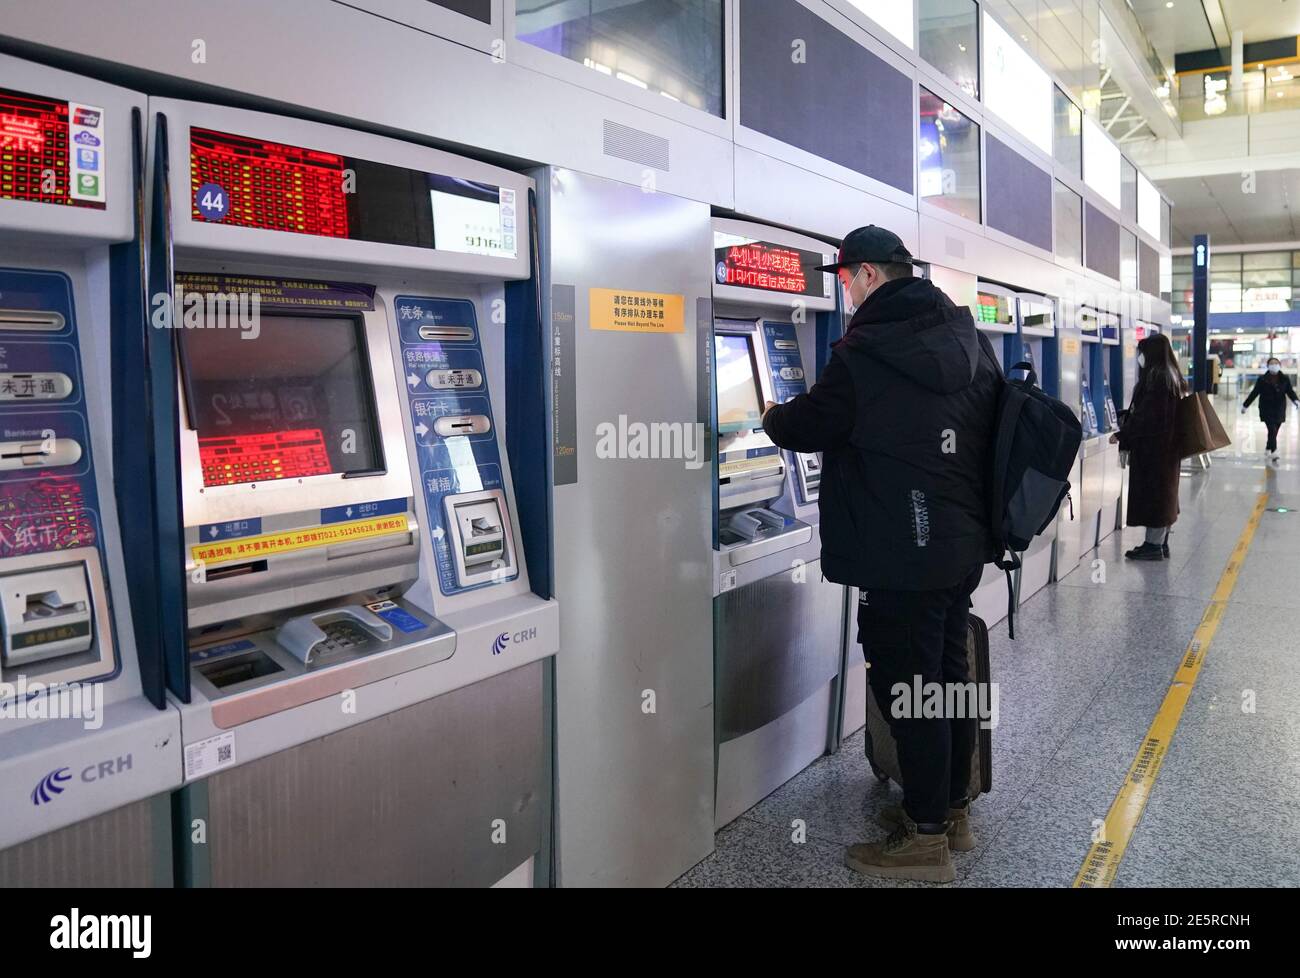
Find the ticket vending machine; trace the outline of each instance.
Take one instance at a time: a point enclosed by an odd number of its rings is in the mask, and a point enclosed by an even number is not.
[[[1059,580],[1075,569],[1084,552],[1093,548],[1096,542],[1096,510],[1085,518],[1083,474],[1084,448],[1081,442],[1079,453],[1072,467],[1068,480],[1071,487],[1058,512],[1057,523],[1057,542],[1053,580]],[[1057,364],[1058,400],[1078,411],[1086,442],[1090,421],[1082,386],[1082,373],[1087,347],[1084,342],[1077,307],[1062,300],[1057,325]]]
[[[806,391],[828,352],[829,333],[838,314],[834,277],[813,267],[834,261],[823,242],[767,226],[714,218],[713,352],[715,457],[714,540],[714,669],[715,675],[716,825],[729,823],[835,745],[831,737],[839,728],[841,654],[844,647],[844,589],[821,578],[817,503],[822,461],[819,455],[782,451],[763,432],[761,419],[765,402],[785,402]]]
[[[1020,329],[1021,360],[1032,364],[1039,384],[1046,393],[1056,398],[1059,394],[1060,367],[1056,333],[1056,302],[1052,297],[1021,291],[1017,296],[1017,318]],[[1051,581],[1057,538],[1057,524],[1054,522],[1032,541],[1022,557],[1022,567],[1019,573],[1017,600],[1022,603]]]
[[[1095,347],[1099,358],[1098,369],[1092,374],[1100,379],[1100,385],[1093,384],[1099,422],[1106,435],[1101,503],[1098,524],[1098,542],[1106,538],[1121,525],[1120,501],[1124,482],[1124,470],[1119,466],[1119,445],[1110,443],[1109,438],[1119,427],[1117,400],[1123,389],[1123,352],[1120,317],[1114,313],[1098,311],[1097,316],[1100,343]]]
[[[1100,515],[1105,495],[1107,442],[1109,434],[1101,391],[1104,385],[1103,351],[1097,309],[1081,306],[1076,312],[1081,343],[1079,392],[1078,399],[1082,427],[1079,492],[1075,500],[1079,524],[1080,556],[1093,549],[1099,540]]]
[[[155,238],[151,271],[175,264],[171,278],[176,386],[172,451],[179,460],[184,559],[170,579],[188,613],[171,672],[173,694],[182,707],[185,786],[180,807],[182,882],[193,885],[484,885],[545,882],[550,780],[542,673],[558,642],[557,606],[546,593],[548,525],[527,507],[533,486],[546,479],[543,445],[520,441],[543,410],[537,315],[527,177],[449,154],[330,126],[202,104],[153,101],[155,203],[168,223]],[[171,350],[169,330],[157,329],[159,358]]]
[[[1004,372],[1012,365],[1022,359],[1023,347],[1020,341],[1016,290],[1007,286],[980,280],[978,284],[975,304],[973,312],[977,328],[988,336]],[[1008,603],[1006,574],[993,563],[985,565],[982,578],[971,599],[974,612],[988,624],[993,625],[1006,617]],[[1012,588],[1016,588],[1019,571],[1013,573]]]
[[[124,445],[143,405],[118,342],[143,339],[144,314],[138,207],[144,96],[64,72],[0,55],[0,886],[165,886],[171,882],[170,792],[181,783],[179,713],[165,703],[161,658],[151,622],[128,598],[123,531],[136,514],[135,473]]]
[[[1111,392],[1117,414],[1129,408],[1136,383],[1138,370],[1136,359],[1137,341],[1148,333],[1140,321],[1128,319],[1121,322],[1120,343],[1111,349],[1110,377],[1115,380]],[[1120,470],[1119,498],[1116,529],[1121,530],[1125,524],[1125,513],[1128,499],[1129,469],[1123,466]]]

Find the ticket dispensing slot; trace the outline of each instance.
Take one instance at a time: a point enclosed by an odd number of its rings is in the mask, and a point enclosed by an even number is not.
[[[492,580],[495,573],[514,567],[514,558],[503,494],[499,489],[446,497],[445,502],[451,535],[451,546],[461,584],[469,585]]]

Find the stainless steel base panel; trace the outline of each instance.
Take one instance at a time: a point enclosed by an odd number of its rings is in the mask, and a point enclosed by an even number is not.
[[[161,794],[74,824],[0,852],[0,889],[26,887],[161,888],[172,887],[173,878],[170,794]]]
[[[720,829],[743,814],[827,752],[827,736],[836,698],[835,684],[829,683],[793,709],[761,728],[741,737],[719,744],[715,812],[715,826]]]
[[[725,825],[827,751],[831,736],[842,650],[844,594],[842,587],[822,580],[819,560],[798,569],[783,572],[720,595],[715,601],[715,743],[717,750],[715,825]]]
[[[183,789],[187,823],[203,820],[207,843],[184,842],[185,882],[195,886],[493,886],[541,852],[551,809],[548,742],[543,725],[543,661],[533,663],[279,753],[230,769]]]

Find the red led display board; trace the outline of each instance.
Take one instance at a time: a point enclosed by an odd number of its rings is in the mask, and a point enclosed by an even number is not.
[[[813,269],[826,261],[821,254],[761,241],[752,241],[715,248],[716,280],[718,284],[820,298],[827,296],[823,274]]]
[[[205,487],[252,483],[333,473],[322,431],[317,428],[198,439]]]
[[[105,208],[104,136],[103,113],[99,109],[46,97],[0,88],[0,199],[100,208]]]
[[[193,219],[248,227],[331,237],[349,238],[348,208],[344,187],[346,164],[341,155],[191,127],[191,202]],[[217,201],[201,213],[200,209],[205,196]],[[216,188],[210,194],[200,194],[203,188]]]

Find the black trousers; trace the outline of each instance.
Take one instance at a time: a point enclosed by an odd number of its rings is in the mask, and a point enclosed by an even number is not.
[[[1266,450],[1270,452],[1276,451],[1277,447],[1277,437],[1279,429],[1282,423],[1281,421],[1266,421],[1267,435]]]
[[[917,823],[939,823],[945,821],[950,802],[960,801],[968,795],[972,751],[976,743],[978,717],[923,717],[915,708],[912,691],[917,684],[971,683],[967,651],[967,633],[971,594],[978,585],[984,568],[976,566],[957,585],[943,590],[907,591],[876,589],[861,592],[858,613],[858,635],[867,663],[870,689],[884,717],[888,718],[896,743],[904,794],[904,810]],[[907,716],[895,715],[896,683],[906,686]]]

